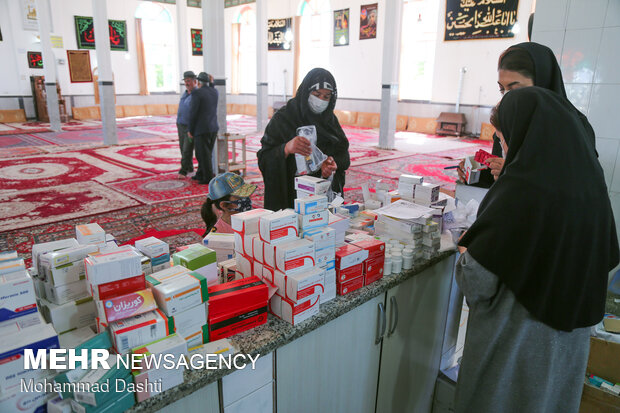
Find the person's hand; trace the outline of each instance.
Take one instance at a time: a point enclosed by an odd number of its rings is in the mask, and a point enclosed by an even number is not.
[[[193,139],[193,137],[192,133],[188,132],[187,135],[188,133],[188,137]]]
[[[461,182],[466,183],[465,169],[464,165],[465,161],[464,158],[458,165],[457,171],[459,178],[459,179]]]
[[[459,237],[457,241],[457,248],[460,254],[462,254],[466,252],[467,250],[467,248],[459,245],[458,244],[467,231],[464,231]]]
[[[308,156],[312,154],[311,148],[311,144],[309,140],[305,138],[300,136],[296,136],[286,144],[284,150],[287,157],[292,154],[299,154],[303,156]]]
[[[505,160],[503,158],[497,157],[493,157],[495,158],[489,158],[488,161],[489,166],[491,173],[493,176],[496,181],[504,165]]]
[[[321,174],[322,178],[329,178],[333,172],[337,171],[337,165],[334,159],[330,156],[321,164]]]

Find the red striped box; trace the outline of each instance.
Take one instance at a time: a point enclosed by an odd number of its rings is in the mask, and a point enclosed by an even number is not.
[[[337,291],[338,295],[345,295],[361,288],[364,286],[364,279],[363,275],[358,277],[342,283],[337,281]]]

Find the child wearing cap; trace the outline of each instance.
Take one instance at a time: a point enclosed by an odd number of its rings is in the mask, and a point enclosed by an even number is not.
[[[204,236],[212,231],[223,233],[233,233],[231,225],[231,215],[252,209],[252,205],[250,197],[256,189],[256,185],[246,184],[241,176],[228,172],[215,176],[209,183],[209,192],[206,200],[203,204],[201,210],[201,216],[206,225],[206,229]],[[218,220],[214,207],[221,212]]]

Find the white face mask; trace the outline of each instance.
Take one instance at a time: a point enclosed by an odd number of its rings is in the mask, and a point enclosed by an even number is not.
[[[326,110],[329,104],[329,101],[325,101],[319,98],[312,94],[310,94],[308,101],[309,106],[312,111],[316,114],[320,114]]]

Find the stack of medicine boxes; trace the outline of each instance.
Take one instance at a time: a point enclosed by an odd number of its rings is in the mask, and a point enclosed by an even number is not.
[[[38,406],[44,406],[48,398],[44,393],[28,394],[21,394],[21,381],[39,381],[49,376],[51,371],[43,369],[24,369],[24,348],[32,349],[35,353],[39,349],[52,349],[59,348],[58,336],[52,325],[44,323],[40,318],[36,301],[35,289],[32,279],[26,270],[23,259],[18,258],[16,251],[0,253],[0,322],[0,334],[2,338],[0,342],[0,411],[21,411],[23,403]]]

